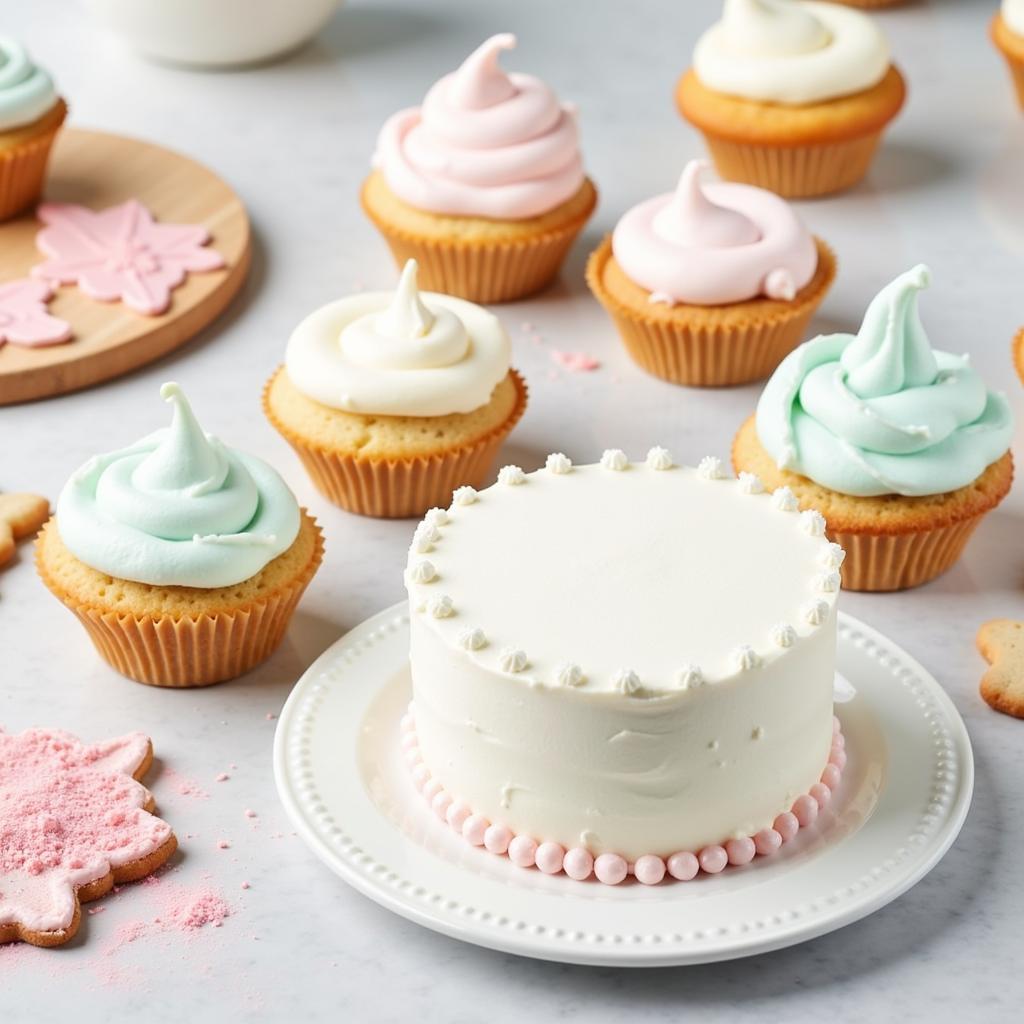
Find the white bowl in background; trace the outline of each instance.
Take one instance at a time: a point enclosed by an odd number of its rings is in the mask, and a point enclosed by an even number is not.
[[[291,52],[313,37],[326,24],[342,0],[85,0],[85,5],[98,21],[122,38],[142,55],[160,61],[200,67],[234,67],[265,61]]]

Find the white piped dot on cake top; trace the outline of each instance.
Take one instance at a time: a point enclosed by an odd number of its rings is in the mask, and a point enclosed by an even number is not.
[[[817,575],[814,580],[814,588],[820,592],[833,593],[839,590],[841,582],[841,577],[838,571],[832,570]]]
[[[704,679],[703,674],[699,666],[692,664],[687,664],[682,667],[676,675],[676,684],[681,689],[687,689],[699,686],[704,683]]]
[[[449,595],[443,594],[429,600],[427,604],[427,611],[434,619],[442,619],[451,617],[454,613],[454,606],[452,600]]]
[[[500,652],[498,656],[498,662],[499,666],[502,671],[515,674],[523,671],[528,665],[528,659],[526,653],[521,649],[510,647],[505,647]]]
[[[725,478],[725,472],[721,460],[713,456],[705,456],[700,462],[697,467],[697,472],[700,478],[707,480],[716,480]]]
[[[826,601],[820,599],[810,602],[803,607],[802,612],[804,620],[811,625],[820,625],[827,620],[829,612],[829,606]]]
[[[410,578],[414,583],[423,584],[431,583],[439,577],[436,568],[432,562],[426,559],[424,559],[415,563],[410,570]]]
[[[814,510],[805,510],[800,515],[800,523],[801,527],[804,531],[812,536],[823,536],[826,529],[826,520],[820,513]]]
[[[794,493],[789,487],[784,486],[776,489],[772,492],[772,501],[773,507],[781,511],[790,512],[798,511],[799,503]]]
[[[645,461],[648,468],[658,471],[664,471],[672,468],[674,464],[671,454],[668,449],[658,446],[654,446],[648,452]]]
[[[467,485],[457,488],[453,493],[453,503],[460,506],[465,506],[473,504],[477,501],[479,496],[477,490],[471,486]]]
[[[819,564],[828,569],[833,569],[838,570],[844,562],[846,555],[845,551],[838,543],[830,542],[823,550],[819,556]]]
[[[436,528],[446,525],[449,521],[447,510],[437,507],[429,509],[424,517],[423,523]]]
[[[780,648],[789,648],[795,643],[797,636],[795,629],[790,625],[785,623],[781,623],[774,626],[771,631],[771,638],[773,643]]]
[[[507,486],[517,486],[523,484],[526,478],[525,474],[521,467],[514,465],[506,465],[499,470],[498,477],[498,483]]]
[[[628,458],[625,453],[620,449],[608,449],[603,452],[600,461],[600,465],[605,469],[618,472],[627,469],[629,464]]]
[[[613,677],[613,682],[617,689],[627,695],[635,695],[641,690],[642,686],[640,678],[635,671],[627,668],[617,670]]]
[[[545,464],[547,471],[556,475],[563,475],[569,473],[572,469],[572,463],[568,456],[560,452],[555,452],[548,455]]]
[[[468,627],[460,632],[457,639],[461,647],[466,650],[473,651],[479,650],[487,646],[488,642],[487,638],[483,630],[477,627]]]
[[[761,659],[750,645],[743,644],[736,647],[730,655],[730,663],[733,669],[737,671],[744,671],[756,668],[761,664]]]
[[[556,680],[560,686],[576,687],[581,685],[585,682],[585,677],[581,667],[576,663],[566,662],[559,665],[556,670]]]
[[[756,474],[747,472],[740,472],[738,478],[738,485],[741,493],[752,495],[760,494],[764,492],[764,485],[761,479]]]

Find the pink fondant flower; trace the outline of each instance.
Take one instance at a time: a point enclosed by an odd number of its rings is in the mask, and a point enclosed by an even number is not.
[[[24,278],[0,284],[0,347],[6,342],[32,347],[51,345],[69,340],[72,335],[71,324],[47,313],[46,304],[52,296],[52,290],[47,283]]]
[[[76,204],[46,203],[37,208],[37,216],[47,225],[37,236],[36,245],[50,259],[32,268],[32,275],[55,283],[76,283],[89,296],[100,301],[123,300],[130,308],[147,315],[161,314],[170,306],[170,291],[182,283],[188,272],[216,270],[224,266],[223,257],[213,249],[204,248],[210,236],[202,225],[157,224],[150,211],[137,200],[130,200],[98,212]]]
[[[149,739],[138,732],[89,746],[61,730],[30,729],[16,736],[0,732],[0,943],[16,938],[48,946],[69,939],[77,927],[80,889],[86,888],[90,899],[104,894],[115,881],[130,881],[154,870],[173,852],[176,844],[169,825],[148,812],[154,806],[149,792],[136,780],[153,759]]]

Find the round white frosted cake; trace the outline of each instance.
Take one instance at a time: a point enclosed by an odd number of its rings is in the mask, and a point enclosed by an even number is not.
[[[727,478],[718,459],[704,459],[698,468],[676,467],[666,449],[654,448],[642,463],[630,463],[622,451],[606,451],[599,464],[576,466],[557,453],[535,474],[508,465],[488,490],[459,489],[449,510],[432,510],[416,530],[405,576],[411,610],[411,667],[415,705],[405,725],[415,777],[439,813],[472,841],[523,862],[547,860],[574,875],[603,853],[628,866],[657,860],[680,878],[688,870],[671,856],[728,847],[734,863],[779,845],[769,835],[780,816],[801,817],[799,799],[823,805],[841,766],[841,736],[834,737],[832,712],[837,600],[843,551],[824,537],[825,522],[817,512],[800,512],[788,488],[768,494],[753,475]]]

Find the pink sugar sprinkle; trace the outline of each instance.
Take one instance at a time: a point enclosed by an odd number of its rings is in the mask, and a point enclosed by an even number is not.
[[[92,916],[104,913],[107,909],[106,906],[100,906],[96,907],[87,907],[87,913]]]
[[[222,850],[230,849],[230,844],[228,840],[224,839],[220,839],[217,843],[217,847]]]
[[[220,772],[216,777],[215,781],[220,782],[224,782],[230,780],[230,775],[225,772]]]
[[[245,809],[244,813],[246,817],[251,819],[258,817],[257,812],[251,809]]]
[[[276,713],[268,712],[265,716],[266,720],[271,721],[277,718]]]
[[[521,331],[524,333],[530,333],[533,329],[533,324],[528,321],[523,321],[520,326]]]
[[[241,889],[246,890],[250,889],[250,883],[247,881],[243,881],[241,884]]]
[[[185,930],[195,930],[208,925],[219,928],[230,914],[230,907],[222,897],[210,888],[194,893],[181,893],[169,909],[168,916],[172,923]]]
[[[194,780],[179,773],[169,766],[165,766],[163,770],[165,777],[169,780],[180,795],[201,799],[206,799],[210,795]]]
[[[600,361],[584,352],[578,351],[565,351],[554,349],[550,351],[552,360],[558,365],[565,369],[577,372],[591,371],[600,367]]]

